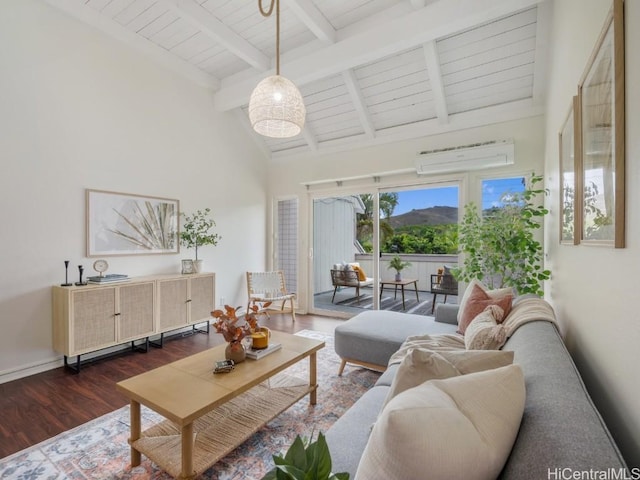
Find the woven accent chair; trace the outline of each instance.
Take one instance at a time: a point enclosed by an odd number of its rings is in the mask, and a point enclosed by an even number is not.
[[[284,272],[280,270],[279,271],[261,272],[247,272],[248,306],[247,311],[253,302],[273,302],[271,308],[275,304],[280,303],[280,313],[291,313],[293,322],[295,319],[295,310],[294,301],[297,294],[287,292]],[[289,307],[285,306],[289,301]]]

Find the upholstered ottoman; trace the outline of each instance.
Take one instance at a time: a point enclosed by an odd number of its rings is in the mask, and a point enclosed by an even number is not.
[[[365,311],[353,317],[335,328],[335,350],[342,360],[338,374],[341,375],[347,363],[357,364],[378,371],[384,371],[392,354],[396,352],[408,336],[443,333],[456,333],[457,323],[455,315],[437,315],[442,311],[438,308],[435,318],[426,316],[387,311]]]

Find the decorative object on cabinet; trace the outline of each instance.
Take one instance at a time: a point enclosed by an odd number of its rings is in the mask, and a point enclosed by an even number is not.
[[[100,277],[104,277],[104,273],[108,270],[109,266],[107,261],[103,259],[97,259],[93,264],[93,269],[98,273]]]
[[[183,220],[182,230],[180,233],[180,243],[184,246],[195,249],[195,259],[193,262],[193,268],[196,273],[200,272],[202,268],[202,260],[198,258],[198,247],[209,245],[216,246],[221,238],[217,233],[211,233],[211,229],[216,225],[214,220],[209,216],[211,212],[210,207],[203,210],[198,210],[191,215],[182,214]]]
[[[182,268],[181,273],[184,274],[190,274],[195,273],[193,260],[189,259],[184,259],[180,262],[182,262]]]
[[[70,261],[71,260],[66,260],[64,261],[65,269],[65,283],[61,284],[62,287],[65,287],[72,286],[72,282],[71,284],[68,280],[68,268]]]
[[[87,257],[114,255],[151,254],[163,254],[178,253],[179,249],[178,230],[179,204],[178,200],[88,189],[86,193],[87,223]]]
[[[108,274],[104,276],[93,276],[87,278],[88,283],[97,284],[102,284],[127,281],[130,279],[127,274]]]
[[[613,4],[579,85],[581,136],[581,165],[582,191],[580,192],[582,215],[581,242],[586,244],[605,245],[621,248],[625,247],[625,71],[623,0],[613,0]]]
[[[162,348],[165,332],[192,327],[188,333],[209,332],[210,312],[214,309],[215,287],[215,273],[204,273],[186,277],[179,274],[132,278],[126,283],[110,282],[79,287],[53,287],[53,350],[64,355],[65,366],[77,372],[82,364],[81,356],[107,348],[130,343],[132,349],[146,351],[149,344]],[[141,340],[145,342],[141,349],[134,343]],[[159,341],[151,342],[150,337],[159,335]],[[195,328],[206,322],[206,329]],[[69,357],[77,357],[71,365]]]
[[[84,268],[82,265],[78,265],[79,275],[79,281],[74,284],[77,286],[83,286],[87,285],[87,283],[83,281],[83,276]]]
[[[93,264],[94,270],[100,275],[96,276],[87,277],[87,283],[108,283],[117,282],[128,281],[129,279],[128,275],[124,274],[109,274],[105,275],[105,273],[108,269],[109,266],[107,261],[103,259],[97,259]]]

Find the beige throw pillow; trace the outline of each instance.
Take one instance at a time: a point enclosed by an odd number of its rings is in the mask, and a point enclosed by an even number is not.
[[[481,313],[477,315],[467,327],[465,333],[465,345],[468,350],[498,350],[503,346],[507,338],[507,333],[505,327],[501,323],[504,317],[504,311],[499,305],[490,305]]]
[[[525,402],[525,388],[523,372],[517,364],[442,380],[432,380],[399,394],[390,401],[374,426],[355,475],[355,480],[419,479],[425,478],[444,479],[488,480],[497,478],[509,455],[519,429]]]
[[[495,350],[477,351],[462,350],[452,351],[435,351],[423,348],[414,348],[409,351],[400,364],[392,382],[384,404],[385,405],[395,396],[406,390],[417,386],[429,380],[447,378],[505,366],[513,363],[514,355],[512,351],[499,351]]]

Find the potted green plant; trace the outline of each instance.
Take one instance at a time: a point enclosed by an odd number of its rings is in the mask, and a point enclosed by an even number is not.
[[[543,294],[542,282],[550,278],[551,272],[542,268],[543,246],[534,236],[535,230],[540,228],[543,218],[548,212],[537,197],[549,193],[546,189],[536,188],[535,185],[543,180],[542,176],[532,175],[528,187],[520,194],[510,193],[502,196],[502,206],[490,209],[481,214],[474,203],[467,204],[462,222],[459,229],[459,246],[464,255],[464,263],[453,271],[458,280],[468,282],[473,279],[481,280],[491,288],[512,287],[520,294],[531,293],[539,295]]]
[[[201,272],[202,261],[198,257],[198,248],[202,246],[209,245],[216,246],[221,238],[217,233],[212,233],[211,229],[216,225],[214,221],[210,216],[210,207],[203,210],[198,210],[191,215],[181,214],[183,221],[183,225],[180,234],[180,244],[188,248],[195,248],[195,255],[194,268],[196,272]]]
[[[411,263],[407,261],[403,261],[398,255],[395,255],[390,261],[388,265],[388,269],[396,269],[395,281],[397,282],[401,281],[401,272],[405,267],[411,266]]]
[[[349,473],[345,472],[335,474],[330,471],[332,467],[330,454],[326,440],[324,435],[320,431],[316,441],[311,441],[311,438],[305,442],[298,434],[286,453],[284,457],[279,455],[273,455],[275,467],[264,476],[262,480],[349,480]]]

